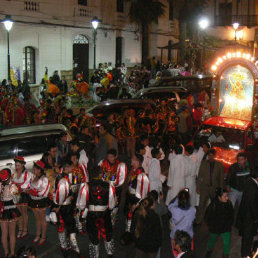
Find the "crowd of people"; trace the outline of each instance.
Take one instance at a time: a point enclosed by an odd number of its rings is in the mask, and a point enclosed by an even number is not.
[[[92,135],[90,126],[70,126],[73,139],[66,133],[62,134],[55,144],[48,147],[48,151],[42,155],[42,159],[35,162],[33,171],[27,171],[25,158],[19,156],[15,158],[15,170],[3,169],[0,173],[2,211],[0,215],[3,247],[6,255],[14,255],[16,238],[25,239],[28,234],[28,206],[33,211],[36,223],[34,243],[41,245],[45,244],[47,233],[47,220],[56,223],[61,249],[64,254],[71,251],[80,252],[76,237],[77,232],[86,232],[90,240],[89,257],[99,257],[99,237],[103,236],[107,254],[112,257],[115,245],[112,234],[121,202],[123,189],[126,189],[124,215],[126,219],[125,234],[121,236],[121,243],[126,244],[134,243],[136,247],[136,257],[156,257],[160,252],[163,228],[160,218],[161,214],[171,214],[171,245],[175,257],[194,257],[194,225],[199,226],[205,219],[210,233],[206,256],[210,258],[217,238],[221,235],[224,244],[223,255],[229,258],[231,232],[234,220],[234,207],[238,202],[237,226],[242,237],[242,257],[251,257],[252,241],[257,232],[258,192],[258,169],[248,163],[246,153],[239,153],[236,162],[230,168],[225,181],[224,166],[216,159],[216,152],[208,141],[196,141],[191,145],[187,144],[177,127],[173,130],[172,145],[167,141],[159,141],[166,136],[160,135],[143,134],[137,138],[135,130],[136,119],[131,112],[124,118],[127,126],[122,130],[129,130],[124,144],[119,144],[119,138],[111,119],[107,124],[100,125],[98,134]],[[164,173],[164,164],[167,156],[169,161],[169,174]],[[81,109],[79,116],[72,120],[72,123],[86,118]],[[164,200],[163,193],[167,185],[168,191]],[[61,122],[67,121],[67,117],[63,116]],[[16,232],[16,223],[18,219],[18,232]]]
[[[67,84],[55,72],[50,81],[61,91],[54,98],[42,92],[42,104],[38,107],[31,103],[30,94],[26,87],[2,87],[1,96],[1,115],[1,124],[5,126],[48,123],[54,122],[66,125],[70,133],[63,133],[48,149],[41,159],[34,162],[33,171],[26,171],[26,160],[20,156],[14,158],[16,168],[12,171],[7,168],[0,171],[0,192],[1,202],[0,211],[1,239],[6,257],[15,257],[16,238],[25,239],[28,235],[28,207],[33,211],[36,223],[34,243],[40,246],[46,244],[48,222],[55,223],[62,253],[65,257],[71,253],[80,254],[80,248],[77,242],[77,233],[86,234],[89,238],[89,253],[87,257],[100,257],[100,238],[103,237],[106,252],[109,257],[114,256],[115,245],[113,230],[119,212],[123,214],[126,222],[121,235],[120,244],[136,246],[136,258],[151,257],[161,257],[162,238],[165,230],[161,217],[164,215],[170,218],[170,227],[171,249],[175,257],[198,257],[194,245],[195,231],[205,220],[209,230],[209,238],[205,258],[211,257],[217,240],[220,235],[223,241],[223,258],[229,257],[231,233],[234,220],[242,238],[241,257],[254,257],[257,253],[257,242],[252,243],[258,228],[258,165],[253,161],[248,161],[245,153],[239,153],[234,164],[230,166],[227,175],[221,162],[216,160],[216,151],[207,139],[200,139],[188,144],[194,132],[211,113],[207,91],[191,94],[176,107],[175,102],[164,99],[159,101],[155,107],[148,105],[142,110],[126,109],[122,114],[112,113],[108,115],[105,123],[98,124],[96,119],[87,115],[83,107],[76,116],[72,109],[66,109]],[[123,84],[126,71],[124,64],[118,69],[113,69],[111,63],[99,64],[99,68],[92,76],[91,83],[106,92],[112,88],[111,82]],[[141,88],[155,75],[158,64],[152,59],[150,72],[147,68],[135,68],[129,77],[129,83]],[[179,70],[181,75],[190,76],[187,66],[179,68],[171,66],[162,70]],[[35,251],[26,248],[19,251],[23,254],[27,252],[35,256]],[[122,93],[123,98],[129,98],[127,91]],[[167,161],[170,167],[166,173]]]

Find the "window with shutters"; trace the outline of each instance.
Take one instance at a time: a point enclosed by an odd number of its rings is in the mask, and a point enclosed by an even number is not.
[[[30,84],[35,84],[36,82],[36,77],[35,60],[35,49],[32,47],[28,46],[23,49],[23,79],[24,79]]]

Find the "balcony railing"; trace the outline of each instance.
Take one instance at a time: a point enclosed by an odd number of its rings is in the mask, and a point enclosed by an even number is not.
[[[236,22],[240,24],[240,26],[246,26],[251,27],[258,26],[258,15],[230,15],[228,16],[216,16],[215,19],[215,26],[230,26],[234,23]]]

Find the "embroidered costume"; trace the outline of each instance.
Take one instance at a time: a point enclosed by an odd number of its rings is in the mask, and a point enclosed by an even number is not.
[[[16,220],[21,215],[14,202],[14,198],[17,193],[18,195],[18,189],[15,185],[8,182],[11,176],[11,171],[8,169],[4,169],[0,171],[0,178],[1,182],[0,187],[0,201],[1,199],[0,206],[0,221],[5,221],[9,222]]]
[[[12,183],[16,185],[19,191],[19,194],[17,195],[16,196],[15,200],[14,200],[17,205],[22,205],[20,206],[28,205],[29,199],[30,201],[29,195],[24,191],[28,190],[31,178],[32,178],[32,173],[27,171],[24,168],[24,170],[20,176],[19,178],[18,175],[16,171],[15,170],[11,178],[12,182]],[[19,162],[25,164],[24,158],[19,156],[13,160],[16,162]]]
[[[42,175],[37,182],[33,182],[34,177],[33,176],[29,185],[29,191],[30,199],[29,204],[30,208],[35,209],[42,209],[46,208],[50,205],[50,201],[48,198],[48,196],[50,188],[50,183],[46,176]]]
[[[77,243],[76,234],[77,230],[74,216],[73,193],[72,189],[73,177],[71,173],[67,175],[62,172],[57,176],[55,183],[55,188],[53,196],[53,200],[55,205],[52,207],[59,207],[60,209],[58,214],[59,223],[58,230],[58,234],[61,247],[62,250],[66,250],[70,248],[70,246],[77,252],[79,253],[79,248]],[[69,241],[68,239],[69,236]]]
[[[114,249],[114,242],[112,239],[112,231],[113,231],[111,219],[111,210],[115,207],[116,203],[116,191],[114,186],[109,182],[104,181],[100,179],[93,179],[89,184],[85,183],[81,184],[78,196],[76,205],[79,210],[82,211],[82,218],[86,218],[86,228],[89,236],[90,242],[89,250],[90,248],[90,257],[92,258],[99,257],[99,246],[100,236],[104,237],[105,243],[105,247],[108,255],[113,255]]]
[[[128,176],[129,182],[128,190],[126,198],[126,205],[125,212],[126,210],[127,222],[126,231],[130,231],[131,221],[132,223],[132,217],[133,213],[132,206],[137,204],[140,200],[146,198],[148,193],[150,190],[150,184],[149,180],[142,167],[139,168],[131,170]]]

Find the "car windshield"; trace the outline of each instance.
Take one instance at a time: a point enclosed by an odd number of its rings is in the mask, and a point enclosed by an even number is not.
[[[228,149],[234,149],[239,150],[244,148],[244,131],[239,129],[228,128],[215,126],[207,125],[203,125],[199,130],[197,134],[195,135],[194,140],[207,140],[212,143],[213,146],[220,147]]]

